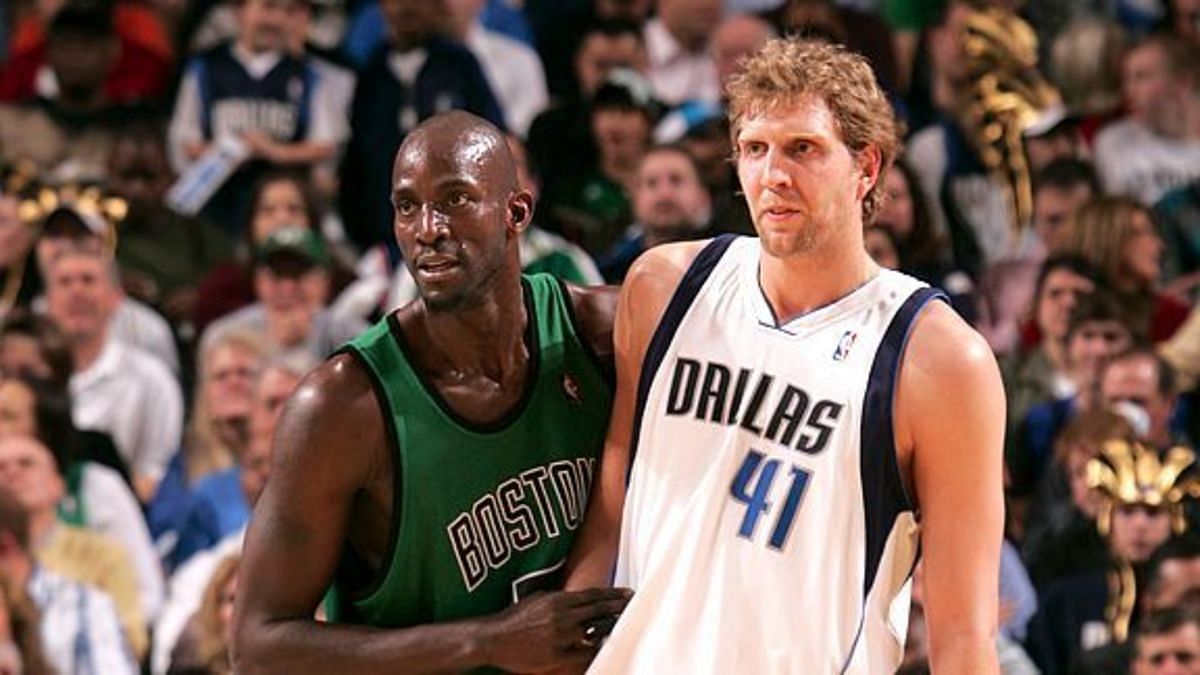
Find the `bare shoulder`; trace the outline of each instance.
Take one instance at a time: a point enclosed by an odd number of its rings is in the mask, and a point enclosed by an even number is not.
[[[293,469],[302,463],[307,471],[313,469],[315,464],[340,474],[357,474],[365,477],[374,463],[385,442],[383,419],[373,384],[363,364],[354,356],[344,353],[335,356],[309,373],[299,385],[284,407],[276,432],[274,462],[281,469]]]
[[[659,317],[682,278],[699,253],[712,240],[698,240],[660,245],[646,251],[633,264],[628,272],[622,288],[622,295],[631,310],[635,310],[635,316],[644,316],[655,320]]]
[[[919,380],[918,386],[925,386],[936,383],[948,384],[965,378],[982,377],[993,371],[998,372],[996,360],[986,340],[951,308],[943,302],[932,302],[917,320],[906,350],[901,378],[902,387],[906,381]],[[953,395],[953,391],[942,391],[948,395]]]
[[[580,286],[569,283],[565,283],[577,322],[577,329],[582,332],[582,337],[597,356],[605,360],[610,359],[613,353],[613,326],[620,288],[616,286]]]

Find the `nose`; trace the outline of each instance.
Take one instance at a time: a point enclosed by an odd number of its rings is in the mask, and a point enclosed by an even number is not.
[[[418,219],[416,235],[418,242],[427,245],[432,245],[447,234],[446,226],[442,217],[431,204],[427,203],[421,206],[421,213]]]
[[[777,148],[773,148],[768,150],[764,159],[763,168],[760,180],[760,183],[763,187],[775,189],[783,187],[787,187],[790,183],[790,177],[784,166],[784,158]]]

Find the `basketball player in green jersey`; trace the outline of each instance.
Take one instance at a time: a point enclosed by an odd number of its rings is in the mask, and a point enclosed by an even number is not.
[[[238,673],[408,673],[492,668],[528,672],[584,664],[595,654],[594,626],[610,624],[628,600],[627,590],[529,593],[561,586],[561,568],[583,514],[596,458],[602,446],[612,398],[604,361],[610,361],[614,290],[567,287],[547,275],[521,276],[517,242],[533,211],[532,197],[518,187],[513,161],[500,131],[468,113],[454,112],[432,118],[404,139],[394,165],[395,236],[420,290],[421,298],[390,315],[308,376],[286,407],[277,429],[272,474],[247,534],[237,599],[234,658]],[[328,624],[314,621],[313,615],[331,587]]]

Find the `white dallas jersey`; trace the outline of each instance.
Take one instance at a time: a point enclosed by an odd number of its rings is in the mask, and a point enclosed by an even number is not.
[[[705,247],[682,279],[647,350],[639,385],[632,447],[634,455],[625,502],[615,585],[635,588],[634,596],[591,668],[593,673],[892,673],[900,663],[908,620],[910,576],[917,554],[918,528],[899,476],[892,432],[892,395],[909,328],[922,308],[937,292],[900,273],[885,271],[838,301],[779,326],[760,290],[758,275],[760,248],[758,239],[721,237]]]

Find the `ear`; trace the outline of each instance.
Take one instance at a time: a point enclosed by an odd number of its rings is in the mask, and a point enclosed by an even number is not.
[[[519,233],[526,229],[531,223],[534,211],[534,201],[531,193],[525,190],[519,190],[510,197],[507,204],[506,224],[509,230],[515,233]]]
[[[872,145],[859,152],[855,158],[859,168],[860,174],[859,183],[856,190],[856,195],[859,200],[865,199],[866,196],[879,181],[882,170],[882,156],[878,148]]]

